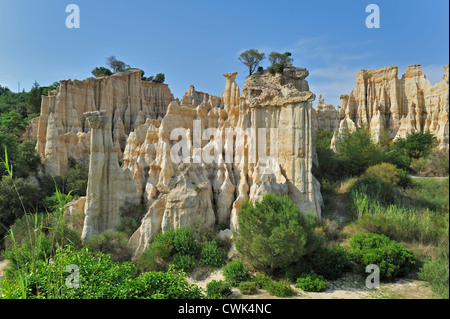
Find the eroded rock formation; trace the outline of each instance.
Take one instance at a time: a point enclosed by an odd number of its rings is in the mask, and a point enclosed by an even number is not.
[[[139,126],[129,135],[123,157],[123,168],[130,170],[139,193],[147,204],[148,210],[139,228],[130,239],[130,246],[134,248],[137,255],[143,252],[156,234],[165,230],[180,227],[194,227],[200,224],[209,228],[218,223],[236,231],[239,210],[243,201],[260,199],[266,192],[275,192],[289,195],[302,213],[311,211],[320,217],[321,196],[319,184],[310,171],[315,154],[313,135],[312,102],[315,97],[309,90],[305,79],[308,75],[308,70],[290,67],[283,75],[255,74],[247,79],[241,96],[235,81],[236,73],[225,74],[226,82],[225,90],[221,98],[197,92],[192,86],[179,102],[172,100],[162,121],[149,121]],[[274,138],[278,135],[278,143]]]
[[[422,132],[429,131],[436,135],[441,147],[447,147],[449,142],[448,120],[449,102],[449,65],[445,66],[443,80],[433,85],[429,81],[422,72],[420,65],[413,65],[408,67],[402,78],[398,80],[398,68],[394,66],[373,70],[362,70],[357,73],[355,87],[350,94],[341,96],[340,119],[340,133],[333,138],[332,147],[335,145],[345,131],[345,127],[353,129],[367,127],[371,132],[373,137],[376,141],[382,131],[387,131],[393,139],[401,137],[405,138],[413,132]]]
[[[133,131],[135,126],[143,124],[147,118],[157,119],[162,117],[166,114],[167,106],[174,98],[167,85],[162,83],[141,81],[142,70],[130,70],[105,77],[89,78],[83,81],[74,80],[60,81],[60,87],[42,98],[41,109],[41,115],[32,122],[26,133],[26,137],[37,141],[37,150],[43,159],[46,173],[54,175],[59,175],[67,169],[68,158],[72,157],[80,163],[87,165],[89,161],[89,127],[82,113],[104,109],[107,117],[112,120],[111,128],[113,136],[114,147],[120,159],[129,133]]]
[[[330,104],[326,104],[322,95],[320,95],[319,100],[317,105],[313,111],[314,119],[314,127],[316,131],[325,129],[333,132],[339,130],[340,119],[339,110],[334,107],[334,106]]]
[[[111,132],[111,121],[107,116],[105,110],[84,113],[91,129],[90,143],[89,177],[88,182],[87,193],[84,206],[85,219],[81,237],[83,241],[87,240],[94,235],[116,227],[120,221],[120,207],[128,203],[138,203],[139,201],[134,183],[128,170],[122,170],[119,165],[119,161],[117,153],[113,146],[113,142]]]

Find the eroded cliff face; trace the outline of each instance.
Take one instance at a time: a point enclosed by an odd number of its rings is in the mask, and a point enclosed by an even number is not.
[[[90,128],[83,114],[92,111],[105,110],[107,117],[112,121],[111,126],[114,148],[121,160],[126,140],[135,127],[144,123],[147,118],[157,119],[163,117],[166,113],[167,107],[174,98],[166,84],[141,81],[142,70],[130,70],[109,76],[97,78],[89,78],[83,81],[74,80],[60,81],[60,87],[42,98],[40,117],[34,120],[27,131],[26,136],[37,141],[37,151],[41,155],[45,168],[46,174],[59,175],[67,169],[68,158],[72,157],[80,163],[88,165],[89,159]]]
[[[320,185],[311,173],[312,163],[315,156],[312,111],[312,102],[316,96],[309,91],[306,79],[309,71],[299,68],[286,68],[284,75],[256,74],[248,78],[241,94],[235,81],[236,73],[225,74],[226,82],[225,90],[220,98],[196,91],[192,86],[179,102],[172,100],[162,121],[149,121],[139,126],[128,137],[123,157],[123,169],[130,170],[139,194],[147,204],[148,210],[139,228],[130,239],[130,245],[139,256],[158,232],[177,227],[194,227],[200,224],[207,227],[218,224],[233,230],[238,228],[238,213],[243,201],[261,199],[266,192],[274,192],[289,195],[301,212],[306,213],[310,211],[320,217],[321,205]]]
[[[334,107],[334,106],[330,104],[326,104],[322,95],[320,95],[318,103],[313,111],[314,125],[315,130],[322,130],[326,129],[332,132],[339,130],[340,118],[339,110]]]
[[[344,131],[343,126],[354,128],[368,127],[372,133],[373,138],[377,141],[381,131],[387,131],[393,139],[401,137],[406,137],[413,132],[424,132],[429,131],[436,135],[441,147],[448,147],[449,140],[448,127],[449,93],[449,65],[445,66],[443,80],[433,85],[429,81],[422,72],[420,65],[413,65],[408,67],[402,78],[398,80],[398,68],[394,66],[373,70],[362,70],[357,73],[355,87],[350,94],[341,96],[340,121],[340,133],[335,135],[332,145],[333,148]]]

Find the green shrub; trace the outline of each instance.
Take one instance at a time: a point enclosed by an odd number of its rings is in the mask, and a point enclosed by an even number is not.
[[[272,279],[268,276],[262,273],[259,273],[250,280],[255,283],[256,287],[260,289],[264,289],[267,290],[272,282]]]
[[[174,231],[174,235],[173,244],[175,251],[181,254],[190,255],[194,256],[198,254],[199,250],[199,247],[196,241],[194,236],[194,232],[189,228],[180,228]]]
[[[426,261],[422,267],[419,272],[419,277],[424,280],[430,283],[433,290],[438,294],[440,298],[449,299],[449,258],[446,256],[431,260]]]
[[[224,263],[224,254],[222,250],[218,247],[217,242],[213,240],[214,241],[208,241],[203,244],[202,249],[202,258],[201,260],[208,265],[210,265],[216,267],[222,267]]]
[[[213,280],[207,284],[206,287],[206,294],[208,299],[221,299],[225,298],[231,294],[232,292],[230,283],[221,280],[217,281],[218,280]]]
[[[282,197],[278,195],[269,193],[264,195],[262,201],[256,201],[254,205],[249,202],[243,203],[239,215],[239,231],[234,238],[237,250],[243,256],[256,268],[265,271],[273,272],[277,268],[283,267],[297,261],[304,255],[318,246],[318,240],[313,231],[316,221],[311,215],[305,216],[299,212],[294,203],[286,196]]]
[[[141,272],[153,271],[162,270],[166,270],[168,265],[167,260],[173,255],[174,251],[174,243],[175,232],[171,230],[165,232],[161,232],[156,235],[154,240],[149,246],[135,262],[137,266]]]
[[[394,165],[386,163],[381,163],[376,165],[368,167],[367,169],[363,176],[364,177],[368,179],[378,179],[382,182],[386,184],[392,185],[394,186],[398,184],[399,180],[397,168]]]
[[[341,277],[350,267],[350,258],[347,251],[344,247],[336,246],[332,248],[320,248],[312,254],[310,258],[309,257],[310,264],[315,273],[324,277],[330,280],[335,280]]]
[[[62,176],[64,181],[64,190],[68,192],[68,190],[72,191],[72,196],[86,196],[89,168],[80,164],[75,164],[74,166],[69,168]]]
[[[400,152],[411,158],[417,159],[428,155],[435,144],[436,146],[437,139],[432,133],[428,132],[414,132],[405,139],[401,138],[397,139],[394,143],[394,149]]]
[[[186,278],[186,273],[174,270],[172,267],[166,272],[149,272],[142,275],[127,285],[128,294],[126,295],[126,299],[144,299],[148,298],[153,299],[203,299],[205,296],[201,288],[194,284],[189,284]]]
[[[255,282],[247,281],[245,282],[240,282],[238,286],[239,291],[244,295],[252,295],[256,293],[257,291],[257,285]]]
[[[175,269],[180,270],[184,272],[189,272],[194,268],[195,264],[195,260],[194,256],[190,255],[177,254],[174,258],[172,264],[173,265]]]
[[[358,234],[353,237],[350,242],[351,251],[350,252],[352,258],[357,265],[359,270],[363,274],[365,274],[366,267],[371,264],[374,264],[378,266],[380,271],[380,279],[392,279],[406,275],[411,271],[415,262],[413,252],[399,243],[391,240],[387,236],[371,233],[369,234]]]
[[[24,297],[33,299],[38,297],[44,299],[64,298],[69,299],[132,299],[149,298],[182,299],[198,299],[203,297],[202,290],[197,286],[188,284],[184,273],[171,269],[167,272],[150,272],[136,278],[137,270],[133,264],[129,262],[119,263],[113,262],[109,256],[102,253],[91,253],[86,247],[78,251],[70,247],[59,249],[50,262],[46,260],[40,260],[36,262],[35,267],[31,265],[18,276],[12,277],[6,276],[4,281],[0,282],[0,293],[12,298]],[[75,265],[79,268],[79,288],[70,288],[65,284],[70,272],[66,272],[66,266]]]
[[[289,281],[285,280],[282,280],[278,281],[272,281],[268,286],[268,292],[272,295],[273,295],[277,297],[287,297],[295,295],[296,293],[292,288],[290,285]]]
[[[400,186],[403,188],[406,188],[412,185],[412,180],[407,171],[403,169],[397,169],[397,175],[399,179],[398,184]]]
[[[346,133],[337,145],[337,156],[344,162],[344,170],[348,175],[357,176],[361,175],[369,167],[380,163],[384,157],[383,153],[380,149],[372,140],[370,132],[362,129],[361,129],[351,133]]]
[[[121,232],[125,234],[129,237],[131,237],[135,231],[139,228],[140,224],[137,220],[130,217],[122,217],[120,222],[116,229],[119,232]]]
[[[295,263],[289,265],[285,267],[285,276],[293,282],[296,282],[297,278],[306,273],[308,273],[312,270],[311,265],[311,263],[306,258],[302,258],[302,259]]]
[[[247,270],[244,264],[241,260],[235,260],[226,264],[223,268],[223,276],[224,274],[226,280],[234,287],[236,287],[239,283],[243,281],[248,281],[249,277]]]
[[[297,280],[296,287],[308,292],[320,292],[326,290],[327,286],[324,277],[316,274],[313,272],[309,273],[311,274],[305,274],[298,278]]]
[[[131,259],[132,253],[128,246],[128,241],[129,237],[124,233],[113,230],[108,230],[102,233],[94,235],[88,240],[86,244],[92,251],[97,252],[102,252],[111,255],[113,261],[118,262],[123,262]]]

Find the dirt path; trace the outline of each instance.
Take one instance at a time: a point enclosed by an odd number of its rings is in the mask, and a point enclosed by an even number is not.
[[[365,279],[359,276],[351,274],[347,274],[334,282],[327,282],[328,289],[319,293],[307,292],[303,291],[292,284],[291,286],[297,295],[283,299],[433,299],[433,293],[424,281],[408,279],[400,279],[393,283],[382,283],[380,288],[371,290],[365,287]],[[227,298],[232,299],[281,299],[271,295],[266,291],[262,290],[258,290],[257,294],[253,295],[242,295],[237,288],[232,288],[233,293]],[[225,280],[220,270],[217,270],[199,280],[188,279],[190,283],[194,283],[205,289],[208,282],[212,280]]]
[[[4,258],[0,256],[0,280],[3,279],[3,270],[7,265],[7,261],[2,259]]]

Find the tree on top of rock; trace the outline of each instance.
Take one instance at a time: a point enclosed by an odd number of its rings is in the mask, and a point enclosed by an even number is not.
[[[122,72],[129,68],[130,68],[130,66],[125,64],[123,61],[117,60],[115,56],[111,56],[107,58],[107,65],[112,69],[114,73]]]
[[[258,51],[258,50],[254,49],[250,49],[241,53],[239,57],[239,61],[249,68],[249,76],[253,74],[261,62],[265,57],[265,54]]]

